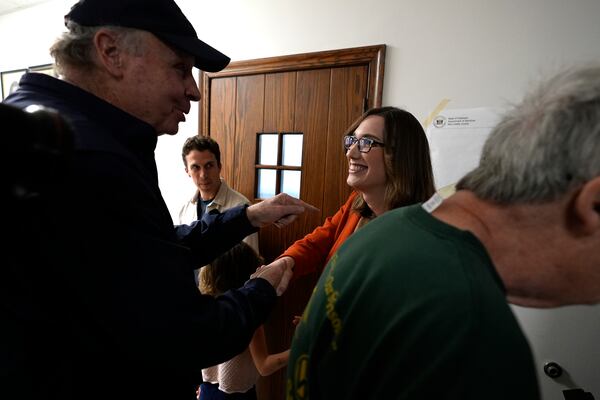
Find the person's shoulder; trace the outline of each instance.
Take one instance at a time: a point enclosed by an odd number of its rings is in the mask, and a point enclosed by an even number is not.
[[[194,205],[194,207],[197,203],[200,195],[199,190],[195,189],[191,197],[186,201],[185,200],[184,206]]]
[[[421,217],[421,210],[415,205],[389,211],[382,215],[371,220],[365,225],[351,235],[342,245],[344,251],[340,248],[339,253],[348,253],[349,260],[354,261],[368,253],[368,259],[383,263],[393,262],[390,257],[394,258],[403,257],[423,247],[419,245],[420,241],[424,242],[429,239],[428,231],[424,230],[418,222]]]
[[[387,227],[392,227],[397,226],[401,223],[403,224],[409,221],[414,221],[419,219],[426,215],[419,204],[412,205],[406,206],[390,210],[379,216],[371,220],[365,227],[365,228],[381,230]]]
[[[247,204],[251,204],[248,198],[241,193],[236,190],[232,188],[224,181],[222,181],[222,186],[225,188],[226,192],[227,202],[231,204],[233,205],[231,206],[238,205]],[[232,203],[236,203],[237,204],[232,204]]]
[[[199,193],[196,189],[193,194],[188,200],[184,201],[180,208],[179,213],[179,224],[187,224],[197,219],[196,213],[196,209]]]

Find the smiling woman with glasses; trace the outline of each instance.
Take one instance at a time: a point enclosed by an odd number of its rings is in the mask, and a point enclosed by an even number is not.
[[[372,219],[394,208],[425,201],[434,193],[434,184],[428,144],[425,133],[416,118],[408,112],[394,107],[381,107],[368,110],[351,125],[342,137],[348,163],[348,173],[347,182],[354,190],[346,202],[335,215],[328,217],[324,223],[302,239],[297,241],[272,263],[293,270],[294,277],[317,271],[321,272],[326,264],[342,243],[354,232]]]

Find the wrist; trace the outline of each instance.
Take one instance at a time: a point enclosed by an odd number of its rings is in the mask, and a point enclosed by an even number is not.
[[[251,205],[247,204],[245,204],[245,208],[246,218],[247,218],[249,223],[255,228],[259,228],[261,226],[258,226],[255,215],[254,210]]]
[[[291,269],[289,270],[294,271],[295,261],[291,256],[286,256],[282,257],[282,259],[285,264],[285,267]]]
[[[275,259],[275,261],[280,260],[284,263],[286,267],[291,267],[293,270],[294,264],[295,266],[295,261],[293,257],[288,255],[281,255]]]

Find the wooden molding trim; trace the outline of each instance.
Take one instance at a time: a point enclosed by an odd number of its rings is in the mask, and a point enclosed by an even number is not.
[[[216,78],[248,75],[323,68],[329,68],[337,66],[344,66],[368,64],[369,70],[368,107],[380,107],[382,99],[386,44],[376,45],[290,55],[231,62],[224,70],[214,73],[201,71],[199,86],[201,95],[200,106],[199,131],[202,135],[209,135],[210,95],[210,80]]]

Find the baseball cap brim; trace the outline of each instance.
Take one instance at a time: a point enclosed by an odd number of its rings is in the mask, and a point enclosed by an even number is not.
[[[153,32],[157,37],[166,43],[193,56],[194,58],[194,66],[204,71],[213,72],[218,72],[227,66],[230,62],[230,58],[211,46],[196,38],[189,36],[181,36],[157,32]]]

